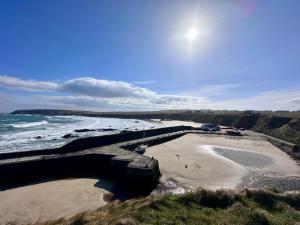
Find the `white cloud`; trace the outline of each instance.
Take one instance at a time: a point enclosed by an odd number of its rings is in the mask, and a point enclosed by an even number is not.
[[[150,81],[136,81],[130,83],[141,85],[146,85],[155,83],[157,82],[152,80]]]
[[[83,77],[75,79],[69,80],[61,84],[53,82],[49,82],[30,80],[22,80],[14,77],[6,76],[0,76],[0,86],[13,89],[17,89],[31,91],[49,91],[66,92],[88,96],[109,98],[124,97],[135,97],[139,98],[150,97],[154,96],[156,94],[154,92],[147,89],[136,86],[132,84],[120,81],[115,81],[95,79],[90,77]]]
[[[239,84],[216,84],[212,85],[209,85],[203,86],[198,89],[187,93],[189,95],[207,97],[215,97],[220,96],[227,95],[231,93],[236,91],[237,87],[238,88],[242,86]]]
[[[300,98],[296,99],[291,100],[291,103],[298,105],[299,105],[299,109],[300,107]]]
[[[225,100],[212,100],[213,96],[229,93],[231,89],[240,87],[234,84],[220,85],[213,85],[201,87],[196,91],[189,94],[181,95],[162,95],[154,92],[148,89],[139,87],[135,85],[120,81],[100,80],[88,77],[83,77],[66,81],[61,84],[54,82],[48,82],[28,80],[22,80],[14,77],[0,76],[0,86],[10,88],[31,91],[49,91],[53,94],[45,96],[14,96],[11,98],[8,96],[3,97],[5,103],[1,110],[25,108],[41,108],[76,109],[104,111],[117,110],[150,110],[173,109],[204,109],[253,110],[300,110],[300,89],[271,91],[258,94],[251,97],[243,98],[236,98]],[[55,91],[59,94],[54,95]]]
[[[111,98],[122,97],[150,97],[156,94],[155,93],[147,89],[135,86],[131,84],[124,82],[120,81],[100,80],[89,77],[83,77],[81,78],[74,79],[65,82],[62,87],[62,90],[65,91],[88,96]]]
[[[299,102],[300,98],[300,89],[294,89],[292,90],[281,90],[265,92],[251,97],[237,99],[233,99],[224,101],[220,101],[213,103],[211,108],[220,109],[226,109],[249,110],[300,110],[300,106]]]
[[[94,110],[106,110],[104,111],[113,110],[151,110],[174,109],[211,109],[220,110],[224,109],[231,110],[300,110],[300,90],[283,90],[279,91],[267,92],[252,97],[220,101],[213,101],[205,98],[188,96],[164,95],[158,95],[154,98],[102,98],[83,96],[73,97],[75,96],[47,96],[47,99],[57,103],[63,104],[67,107],[69,105],[80,107],[89,107]]]
[[[194,108],[199,108],[203,102],[206,102],[201,98],[195,98],[187,96],[158,95],[154,98],[134,98],[130,97],[126,98],[102,98],[86,96],[40,96],[46,101],[50,101],[51,103],[55,103],[67,106],[69,105],[73,106],[82,107],[87,107],[100,110],[150,110],[171,109],[176,109],[187,108],[185,109]]]
[[[0,86],[9,88],[14,89],[18,89],[32,91],[53,91],[58,89],[59,85],[56,83],[52,82],[48,82],[31,80],[22,80],[15,77],[7,76],[3,75],[2,77],[0,74]]]
[[[150,102],[156,105],[161,105],[170,106],[173,108],[186,108],[193,107],[191,108],[199,107],[203,104],[205,104],[209,101],[207,99],[200,97],[185,96],[175,95],[159,95],[152,99],[151,98]]]

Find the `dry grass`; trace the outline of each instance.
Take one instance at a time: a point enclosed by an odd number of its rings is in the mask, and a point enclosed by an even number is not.
[[[70,219],[53,221],[41,224],[44,225],[80,225],[84,224],[93,225],[115,225],[152,224],[163,225],[190,224],[217,225],[221,224],[228,225],[238,224],[243,225],[254,225],[258,224],[263,225],[294,225],[296,221],[300,221],[300,216],[299,212],[300,204],[300,194],[286,194],[278,193],[267,190],[245,190],[241,192],[227,191],[229,190],[210,191],[201,189],[195,192],[189,193],[182,195],[168,195],[157,197],[151,196],[123,202],[114,202],[97,210],[80,214]]]

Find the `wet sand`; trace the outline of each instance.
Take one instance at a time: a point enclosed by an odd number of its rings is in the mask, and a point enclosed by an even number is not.
[[[112,187],[112,184],[107,182],[101,182],[97,179],[91,179],[83,178],[81,179],[72,179],[51,181],[27,186],[0,191],[0,224],[6,224],[9,222],[16,224],[25,224],[50,220],[66,217],[70,217],[84,211],[91,210],[106,205],[110,198],[111,194],[108,190]]]
[[[293,159],[270,143],[257,136],[250,137],[234,138],[227,136],[188,134],[182,137],[166,143],[148,148],[145,154],[158,159],[161,171],[163,175],[162,182],[174,182],[183,187],[190,189],[194,189],[200,187],[212,189],[227,188],[232,188],[237,189],[241,187],[249,187],[253,186],[253,182],[257,182],[258,177],[276,177],[281,178],[291,176],[300,176],[300,168]]]

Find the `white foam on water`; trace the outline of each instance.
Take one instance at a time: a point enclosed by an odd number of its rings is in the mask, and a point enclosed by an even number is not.
[[[11,126],[15,128],[26,128],[36,126],[45,125],[43,124],[48,124],[48,122],[44,120],[45,121],[35,122],[23,123],[9,124]]]
[[[6,132],[0,135],[0,152],[25,151],[29,150],[53,148],[54,147],[59,147],[75,139],[73,138],[64,139],[63,136],[70,133],[79,136],[77,137],[97,136],[109,134],[118,133],[123,130],[138,130],[162,127],[162,124],[152,123],[148,121],[129,119],[103,118],[75,116],[44,116],[40,122],[20,122],[13,124],[10,123],[13,128]],[[73,131],[77,129],[94,129],[96,131],[83,132],[81,133]],[[108,128],[115,129],[114,131],[100,131],[95,129],[108,129]]]

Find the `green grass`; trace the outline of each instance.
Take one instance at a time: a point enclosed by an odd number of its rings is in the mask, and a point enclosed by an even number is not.
[[[84,224],[95,225],[105,224],[126,225],[136,224],[149,225],[192,225],[197,224],[202,225],[233,225],[237,224],[242,225],[294,225],[296,221],[300,221],[300,214],[298,210],[300,207],[300,194],[285,194],[264,190],[245,190],[239,193],[231,191],[222,190],[218,191],[198,190],[198,191],[182,195],[167,195],[159,197],[152,196],[124,202],[114,202],[104,207],[92,212],[78,215],[73,218],[66,220],[61,220],[44,223],[46,225],[62,224],[63,225],[80,225]]]

